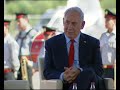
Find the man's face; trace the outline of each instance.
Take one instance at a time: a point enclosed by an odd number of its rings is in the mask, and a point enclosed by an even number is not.
[[[64,16],[63,21],[64,29],[64,33],[71,39],[73,39],[77,37],[80,32],[81,29],[83,29],[85,22],[83,21],[81,21],[80,16],[78,12],[72,12],[74,11],[70,12],[69,12]]]
[[[105,20],[105,27],[111,32],[112,31],[115,24],[115,19],[108,17],[106,17]]]
[[[17,19],[17,21],[18,29],[23,30],[24,30],[28,22],[26,18],[21,18]]]
[[[55,36],[55,32],[51,32],[47,33],[44,33],[45,39],[46,40],[47,40],[52,37]]]

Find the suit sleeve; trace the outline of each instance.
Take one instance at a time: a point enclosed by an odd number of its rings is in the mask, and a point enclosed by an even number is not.
[[[61,70],[61,72],[57,70],[56,69],[54,66],[53,58],[54,59],[53,53],[54,53],[50,44],[50,41],[49,44],[46,40],[45,47],[45,56],[44,65],[44,69],[43,73],[45,78],[48,79],[59,79],[62,72]]]
[[[94,49],[94,60],[95,64],[94,65],[94,69],[96,73],[98,76],[102,76],[103,72],[103,68],[101,67],[103,67],[101,54],[100,49],[100,43],[97,39],[96,41],[96,47]]]

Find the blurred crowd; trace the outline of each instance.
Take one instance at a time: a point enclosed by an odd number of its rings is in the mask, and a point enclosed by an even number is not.
[[[7,19],[4,19],[4,80],[28,80],[30,84],[30,88],[32,89],[32,76],[35,72],[39,72],[39,69],[38,62],[40,58],[44,58],[45,56],[45,41],[52,37],[53,37],[59,33],[63,33],[58,31],[57,28],[52,27],[45,25],[47,26],[42,26],[42,28],[40,31],[35,29],[29,22],[28,14],[24,13],[16,13],[16,17],[15,21],[17,25],[19,32],[14,39],[9,30],[11,21]],[[100,48],[102,59],[102,60],[104,71],[103,77],[106,78],[112,78],[114,81],[114,66],[116,63],[116,13],[115,13],[108,9],[106,9],[104,13],[105,22],[105,26],[106,30],[100,35],[100,38],[98,38],[100,42]],[[93,30],[91,33],[91,37],[93,33],[93,32],[97,32]],[[24,69],[26,68],[26,70],[24,73]],[[26,60],[25,61],[25,62],[22,61]]]

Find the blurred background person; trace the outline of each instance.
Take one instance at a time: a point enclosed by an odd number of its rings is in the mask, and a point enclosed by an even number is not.
[[[45,30],[43,34],[44,34],[44,39],[45,41],[56,35],[55,32],[56,32],[56,28],[51,27],[43,26],[43,30],[44,28]],[[44,57],[45,55],[45,42],[44,44],[40,51],[39,56],[40,57]]]
[[[107,9],[105,11],[105,26],[107,30],[108,31],[102,34],[100,39],[100,43],[102,58],[103,65],[104,71],[103,77],[108,78],[114,78],[114,63],[116,59],[116,14],[111,11]]]
[[[16,35],[16,40],[18,43],[20,47],[19,52],[19,59],[22,60],[24,59],[25,56],[28,60],[31,60],[30,55],[30,51],[31,41],[33,37],[37,34],[36,30],[34,30],[34,27],[33,29],[31,25],[30,25],[28,17],[26,13],[16,13],[16,19],[17,23],[16,21],[18,28],[19,32],[17,36]],[[30,84],[30,88],[32,88],[32,77],[31,79],[32,75],[32,68],[27,65],[28,80]],[[18,80],[21,80],[22,78],[21,70],[20,68],[18,76]]]
[[[36,69],[38,72],[38,61],[40,58],[44,58],[45,56],[45,41],[56,35],[55,31],[56,33],[56,28],[51,27],[43,26],[44,32],[43,31],[44,39],[43,44],[40,50],[38,57],[38,59],[36,63],[33,62],[28,60],[29,59],[24,59],[27,61],[28,65],[34,68],[36,72]],[[40,35],[41,35],[41,34],[40,33]],[[38,36],[39,36],[39,35],[38,34]]]
[[[4,80],[15,80],[17,77],[17,73],[20,67],[20,63],[18,58],[19,46],[15,39],[10,35],[9,30],[10,21],[8,20],[4,20]]]
[[[36,35],[32,43],[31,52],[31,57],[34,62],[30,61],[29,60],[25,58],[25,60],[26,60],[28,65],[32,67],[30,68],[34,68],[34,72],[32,78],[33,88],[35,89],[39,89],[40,87],[40,82],[39,78],[40,80],[39,72],[40,74],[39,70],[39,66],[38,66],[40,62],[38,62],[42,59],[44,59],[45,55],[45,40],[46,40],[54,36],[55,34],[56,36],[56,29],[51,27],[43,26],[43,32],[42,33],[38,33],[38,35]],[[42,35],[42,39],[41,37]]]

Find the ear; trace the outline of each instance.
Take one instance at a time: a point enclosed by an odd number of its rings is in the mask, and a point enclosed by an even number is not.
[[[63,19],[63,26],[64,24],[64,17]]]
[[[81,29],[83,29],[85,24],[85,21],[82,21]]]

